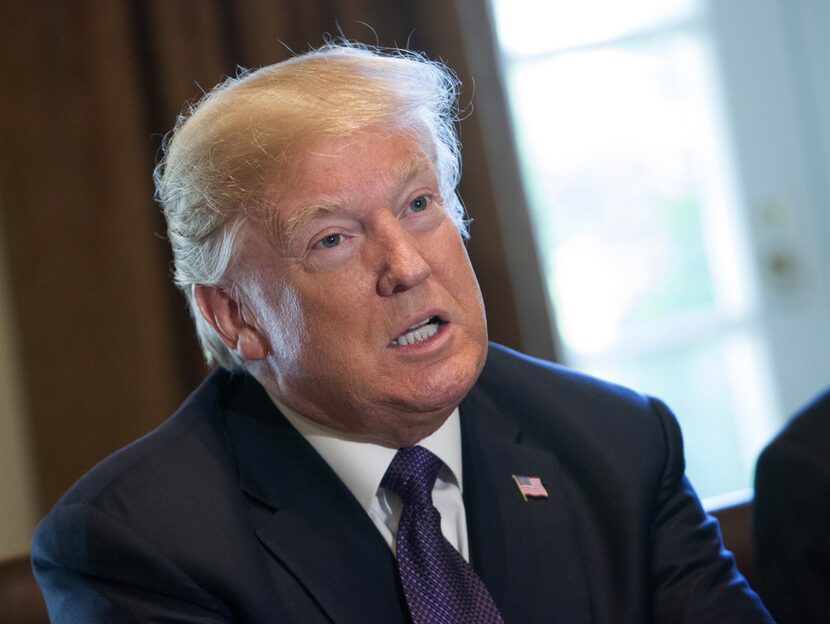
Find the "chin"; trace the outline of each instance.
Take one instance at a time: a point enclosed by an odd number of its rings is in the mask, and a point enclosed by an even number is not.
[[[469,357],[460,362],[451,362],[437,370],[431,371],[429,378],[420,381],[409,396],[408,401],[415,411],[432,412],[455,409],[466,396],[474,385],[483,366],[486,350],[486,346],[478,357]]]

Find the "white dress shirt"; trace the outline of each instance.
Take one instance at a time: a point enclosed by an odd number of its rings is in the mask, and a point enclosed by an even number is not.
[[[316,450],[344,483],[369,516],[391,549],[395,553],[395,537],[403,503],[396,494],[380,486],[381,481],[397,450],[370,443],[359,441],[343,432],[334,430],[302,416],[272,395],[272,399],[291,424]],[[462,496],[462,468],[460,424],[458,409],[455,409],[442,426],[431,435],[418,442],[442,460],[445,465],[440,469],[433,491],[433,503],[440,513],[442,533],[468,562],[469,552],[465,511]]]

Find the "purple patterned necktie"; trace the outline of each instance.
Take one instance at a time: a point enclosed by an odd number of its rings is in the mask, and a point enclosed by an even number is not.
[[[417,624],[503,624],[503,620],[490,594],[473,569],[441,533],[440,514],[432,503],[432,489],[443,462],[424,447],[415,446],[400,449],[394,457],[381,482],[381,486],[398,494],[404,504],[396,536],[398,570],[412,621]]]

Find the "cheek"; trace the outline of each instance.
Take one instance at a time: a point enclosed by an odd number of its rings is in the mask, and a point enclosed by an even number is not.
[[[434,256],[441,273],[456,292],[451,293],[460,297],[470,297],[474,292],[478,298],[479,288],[478,283],[463,242],[457,232],[453,232],[448,235],[445,235]]]
[[[456,234],[443,249],[443,254],[439,256],[440,268],[437,272],[440,276],[440,280],[450,295],[458,304],[464,312],[464,319],[465,323],[478,339],[480,333],[486,343],[486,319],[484,305],[479,285],[462,240]]]

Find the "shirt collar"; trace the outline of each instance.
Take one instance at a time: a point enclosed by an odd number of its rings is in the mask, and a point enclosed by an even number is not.
[[[383,477],[397,450],[383,446],[357,440],[349,434],[326,427],[301,415],[277,398],[272,396],[274,402],[289,422],[316,450],[344,483],[364,509],[368,512]],[[456,484],[463,493],[460,420],[457,407],[437,431],[417,443],[439,457],[449,469]]]

